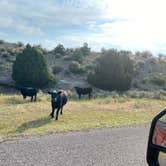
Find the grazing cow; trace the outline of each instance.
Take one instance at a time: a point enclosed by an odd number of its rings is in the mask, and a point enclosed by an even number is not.
[[[89,96],[89,100],[92,96],[92,91],[93,91],[91,87],[83,88],[78,87],[74,87],[79,97],[79,99],[81,99],[81,95],[85,95],[88,94]]]
[[[17,87],[18,91],[19,89],[23,97],[23,99],[26,99],[27,96],[30,96],[31,98],[31,103],[33,100],[33,95],[34,97],[34,101],[36,101],[36,99],[38,91],[37,89],[29,87]]]
[[[52,111],[50,115],[52,119],[54,116],[55,109],[57,109],[56,112],[56,120],[58,120],[59,110],[61,115],[62,115],[63,106],[67,103],[68,99],[67,98],[67,94],[63,91],[57,91],[59,92],[54,91],[50,92],[50,91],[47,93],[51,95],[51,99]]]

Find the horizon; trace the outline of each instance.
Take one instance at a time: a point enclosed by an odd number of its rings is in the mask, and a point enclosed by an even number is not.
[[[38,0],[34,2],[30,0],[26,2],[22,0],[13,0],[12,3],[8,0],[2,0],[0,3],[0,38],[6,41],[15,43],[19,41],[25,44],[29,43],[32,45],[40,45],[48,50],[55,48],[59,43],[63,44],[65,48],[74,48],[82,46],[86,42],[88,44],[92,51],[99,51],[103,48],[108,49],[114,48],[118,50],[128,50],[133,52],[140,51],[148,51],[155,55],[160,53],[165,54],[166,52],[166,32],[165,34],[166,24],[164,21],[166,12],[164,8],[165,4],[164,0],[148,0],[144,1],[128,0],[125,1],[121,0],[103,0],[102,2],[98,0],[61,0],[49,0],[46,2],[42,2]]]

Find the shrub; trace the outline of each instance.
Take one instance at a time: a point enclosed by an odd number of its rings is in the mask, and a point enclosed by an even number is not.
[[[74,49],[72,48],[67,48],[65,53],[67,54],[64,54],[68,56],[66,57],[71,57],[73,55]]]
[[[133,81],[131,86],[135,88],[139,88],[139,84],[140,84],[138,80],[135,80]]]
[[[2,56],[3,58],[7,58],[9,56],[8,52],[3,52]]]
[[[72,57],[71,55],[71,60],[76,61],[80,63],[82,63],[83,59],[83,54],[81,50],[80,49],[76,49],[73,53]]]
[[[71,74],[71,72],[67,69],[65,69],[64,72],[65,75],[67,76]]]
[[[72,73],[77,74],[82,74],[86,72],[86,70],[82,67],[81,67],[79,63],[75,61],[74,61],[69,65],[69,69]]]
[[[95,86],[104,90],[106,90],[113,91],[111,90],[123,91],[127,90],[130,88],[133,74],[133,64],[132,62],[126,54],[126,52],[119,52],[116,50],[110,49],[112,50],[105,51],[103,55],[98,59],[98,64],[95,69],[94,73],[90,73],[87,78],[89,83]]]
[[[0,48],[0,52],[5,52],[5,48]]]
[[[145,84],[149,82],[149,78],[148,77],[144,77],[146,78],[143,78],[141,82],[143,83],[141,84]]]
[[[81,51],[84,56],[88,56],[90,53],[90,48],[89,48],[87,43],[86,42],[82,45],[84,46],[80,48]]]
[[[4,40],[0,40],[0,44],[4,44]]]
[[[0,70],[7,72],[11,72],[11,65],[8,63],[4,63],[6,64],[0,64]]]
[[[60,53],[56,53],[55,56],[57,58],[61,58],[62,56]]]
[[[56,74],[62,72],[63,68],[64,67],[58,66],[53,66],[52,69],[53,73]]]
[[[71,61],[72,59],[72,57],[68,56],[66,56],[62,59],[66,61]]]
[[[13,65],[13,69],[12,76],[13,80],[15,80],[17,85],[18,84],[24,86],[36,87],[37,88],[43,88],[52,85],[56,81],[52,74],[49,72],[47,64],[42,52],[38,51],[39,50],[34,47],[29,46],[31,45],[27,45],[23,52],[18,54],[16,58],[16,60]]]
[[[59,56],[64,56],[65,54],[65,49],[63,45],[61,44],[59,44],[55,47],[57,48],[53,48],[55,49],[53,50],[57,57],[57,53],[59,58]]]
[[[153,77],[151,80],[152,83],[157,85],[160,86],[164,86],[166,83],[166,74],[160,74],[160,75]]]
[[[15,53],[15,49],[8,49],[7,51],[10,55],[15,56],[16,52]]]
[[[93,70],[94,69],[94,65],[93,64],[89,64],[84,67],[88,70]]]
[[[13,63],[15,61],[15,57],[10,56],[6,58],[6,61]]]
[[[139,91],[133,90],[135,91],[127,91],[126,94],[128,97],[135,98],[147,98],[156,99],[160,99],[165,100],[166,99],[165,94],[166,96],[166,92],[162,90],[160,91],[156,90],[158,91],[150,91],[152,92],[144,91]]]
[[[17,42],[17,46],[20,47],[24,46],[25,45],[21,42]]]

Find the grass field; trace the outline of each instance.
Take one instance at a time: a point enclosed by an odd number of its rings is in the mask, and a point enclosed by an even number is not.
[[[131,125],[143,124],[151,122],[153,116],[162,109],[162,108],[166,106],[166,101],[162,100],[141,98],[143,99],[137,99],[125,97],[113,98],[110,97],[93,99],[89,101],[85,100],[77,101],[79,100],[70,100],[64,108],[63,116],[59,115],[59,121],[55,121],[55,119],[50,119],[49,115],[51,110],[50,100],[50,96],[39,95],[37,103],[29,103],[30,99],[23,100],[21,96],[13,95],[0,95],[0,137],[9,138],[28,135],[32,135],[48,133],[57,132],[61,132],[77,130],[83,130],[95,128],[108,127],[117,127]]]

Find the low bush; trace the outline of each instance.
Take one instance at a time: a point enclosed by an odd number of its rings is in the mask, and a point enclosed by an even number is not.
[[[66,61],[71,61],[72,59],[72,57],[70,56],[66,56],[62,59]]]
[[[161,90],[159,91],[150,91],[152,92],[144,91],[138,91],[134,90],[132,91],[128,91],[124,94],[127,96],[133,98],[143,98],[156,99],[165,100],[166,98],[166,91]]]
[[[81,66],[78,62],[74,61],[73,60],[69,66],[70,73],[71,72],[75,74],[82,74],[86,72],[85,68],[81,67]]]
[[[84,67],[88,70],[92,70],[96,67],[92,64],[89,64]]]
[[[2,55],[3,58],[6,58],[10,55],[6,52],[4,52]]]
[[[10,56],[6,58],[6,61],[9,62],[13,63],[14,62],[16,58],[12,56]]]
[[[63,67],[59,66],[53,66],[52,69],[53,73],[56,74],[57,74],[63,71]]]
[[[21,47],[25,45],[21,42],[17,42],[18,47]]]
[[[0,48],[0,52],[5,52],[5,48]]]
[[[166,74],[160,74],[160,75],[153,77],[151,80],[152,83],[157,85],[160,86],[164,86],[166,83]]]
[[[83,61],[83,54],[81,50],[79,49],[75,49],[77,50],[74,50],[73,54],[71,56],[71,60],[76,61],[80,63],[84,62]]]
[[[0,44],[4,44],[4,40],[0,40]]]

